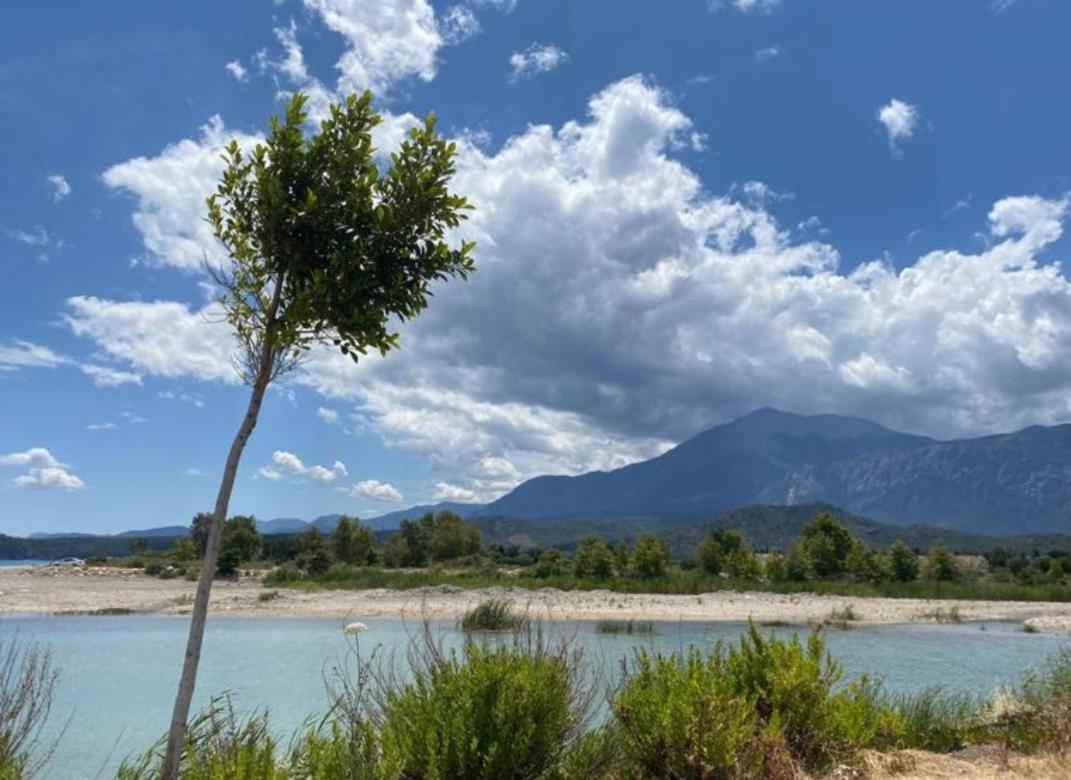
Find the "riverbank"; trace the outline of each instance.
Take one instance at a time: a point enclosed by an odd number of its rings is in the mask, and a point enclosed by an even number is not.
[[[721,591],[696,595],[618,593],[604,590],[565,591],[549,588],[534,590],[499,588],[463,589],[452,585],[407,590],[346,590],[267,588],[254,576],[218,581],[213,589],[212,612],[234,616],[335,617],[458,618],[478,603],[490,598],[505,598],[536,619],[680,621],[744,621],[801,624],[850,613],[852,623],[883,624],[946,621],[1014,621],[1038,631],[1071,633],[1071,603],[862,598],[812,594],[786,594]],[[195,585],[183,579],[164,580],[133,570],[91,567],[84,569],[0,568],[0,614],[27,613],[67,614],[184,613],[190,611]]]

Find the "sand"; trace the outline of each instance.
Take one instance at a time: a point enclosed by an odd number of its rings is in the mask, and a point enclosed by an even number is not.
[[[358,619],[364,617],[455,618],[487,598],[506,598],[534,618],[572,620],[630,619],[653,621],[745,621],[803,623],[827,619],[832,613],[850,606],[860,624],[888,624],[932,621],[956,608],[963,621],[1015,621],[1043,632],[1071,632],[1071,604],[841,597],[811,594],[789,595],[724,591],[695,595],[623,594],[603,590],[573,591],[496,588],[469,590],[446,586],[406,590],[301,590],[265,588],[256,577],[242,577],[238,582],[220,580],[213,586],[212,612],[236,616],[323,617]],[[81,569],[0,568],[0,613],[92,614],[106,612],[189,613],[195,584],[182,579],[163,580],[132,570],[93,567]]]

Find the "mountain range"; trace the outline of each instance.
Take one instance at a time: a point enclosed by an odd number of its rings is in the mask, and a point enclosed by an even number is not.
[[[416,506],[364,520],[378,531],[396,529],[402,519],[448,508],[486,527],[508,531],[510,522],[521,522],[545,542],[552,528],[561,539],[574,539],[576,529],[620,530],[617,536],[707,524],[735,509],[749,507],[829,505],[849,515],[892,526],[922,526],[969,534],[1018,535],[1071,533],[1071,425],[1035,426],[1011,433],[950,440],[941,440],[898,432],[864,419],[827,414],[804,416],[766,408],[701,433],[654,458],[610,471],[597,471],[575,476],[541,476],[526,481],[493,502],[485,504],[437,503]],[[325,532],[332,530],[340,515],[330,513],[308,521],[290,517],[258,521],[264,534],[294,534],[313,526]],[[183,532],[181,525],[127,532],[118,537],[167,537]],[[72,537],[76,534],[51,534],[55,537]]]

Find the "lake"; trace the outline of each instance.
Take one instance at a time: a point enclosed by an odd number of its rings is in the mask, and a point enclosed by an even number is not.
[[[43,778],[53,780],[80,777],[111,778],[123,757],[149,748],[167,727],[188,625],[187,618],[158,615],[128,616],[17,616],[0,618],[0,636],[7,640],[16,633],[51,647],[60,675],[53,727],[69,719],[69,725]],[[352,666],[352,638],[342,635],[344,621],[323,619],[274,619],[210,617],[194,707],[204,705],[213,694],[231,691],[240,709],[268,708],[275,731],[285,739],[310,716],[322,713],[327,701],[324,680],[349,658]],[[1071,637],[1023,633],[1019,624],[917,624],[860,628],[827,632],[829,649],[850,676],[865,672],[882,678],[890,691],[911,691],[935,685],[980,695],[1017,680],[1022,672],[1061,648],[1071,646]],[[709,646],[720,639],[736,639],[744,626],[740,624],[664,624],[651,636],[598,635],[592,623],[568,623],[554,629],[570,633],[584,644],[586,661],[609,677],[639,645],[668,651],[692,645]],[[365,655],[378,645],[380,654],[403,648],[418,625],[397,620],[368,619],[369,631],[359,638]],[[453,642],[458,637],[451,622],[438,625]]]

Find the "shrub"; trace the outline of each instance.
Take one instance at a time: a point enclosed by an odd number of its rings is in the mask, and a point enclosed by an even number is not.
[[[961,574],[953,558],[942,545],[936,545],[931,550],[926,560],[924,574],[927,580],[942,582],[952,582],[960,580]]]
[[[527,645],[522,638],[511,645],[469,642],[460,651],[448,654],[429,645],[421,654],[413,681],[404,687],[385,691],[379,698],[383,705],[378,715],[384,754],[398,756],[402,764],[401,776],[410,780],[466,780],[543,777],[561,762],[578,738],[590,710],[589,699],[577,687],[575,673],[579,659],[566,648],[551,653],[539,639],[532,643],[530,635]]]
[[[492,599],[483,602],[465,613],[460,622],[460,626],[463,631],[512,631],[521,628],[525,621],[524,617],[517,613],[509,601],[497,599]]]
[[[565,572],[563,557],[560,551],[554,548],[550,548],[540,552],[533,571],[534,576],[538,578],[545,578],[559,576]]]
[[[917,579],[919,572],[918,556],[901,541],[897,540],[890,548],[890,554],[891,572],[894,579],[900,582],[908,582]]]
[[[57,674],[48,651],[35,644],[24,644],[16,634],[5,643],[0,640],[0,777],[4,780],[19,780],[33,776],[46,764],[55,744],[42,742],[42,732],[53,704]]]
[[[268,728],[267,717],[264,713],[255,714],[243,721],[238,719],[229,698],[225,696],[216,699],[190,723],[180,761],[179,776],[182,780],[286,780],[288,774],[277,757],[277,745]],[[118,772],[117,780],[154,780],[161,776],[162,741],[140,758],[125,761]]]
[[[938,688],[930,688],[919,693],[899,696],[889,700],[889,705],[898,715],[900,723],[899,747],[921,749],[937,752],[949,752],[960,749],[967,744],[969,732],[977,717],[977,703],[969,696],[948,693]]]
[[[805,646],[796,636],[787,641],[762,635],[751,623],[738,645],[720,646],[706,657],[694,648],[685,655],[652,656],[641,650],[633,670],[612,705],[623,734],[623,751],[634,768],[645,777],[736,778],[788,776],[798,769],[821,771],[836,761],[853,762],[863,748],[896,738],[897,715],[879,700],[876,687],[865,677],[840,687],[841,668],[825,654],[820,633],[812,631]]]

